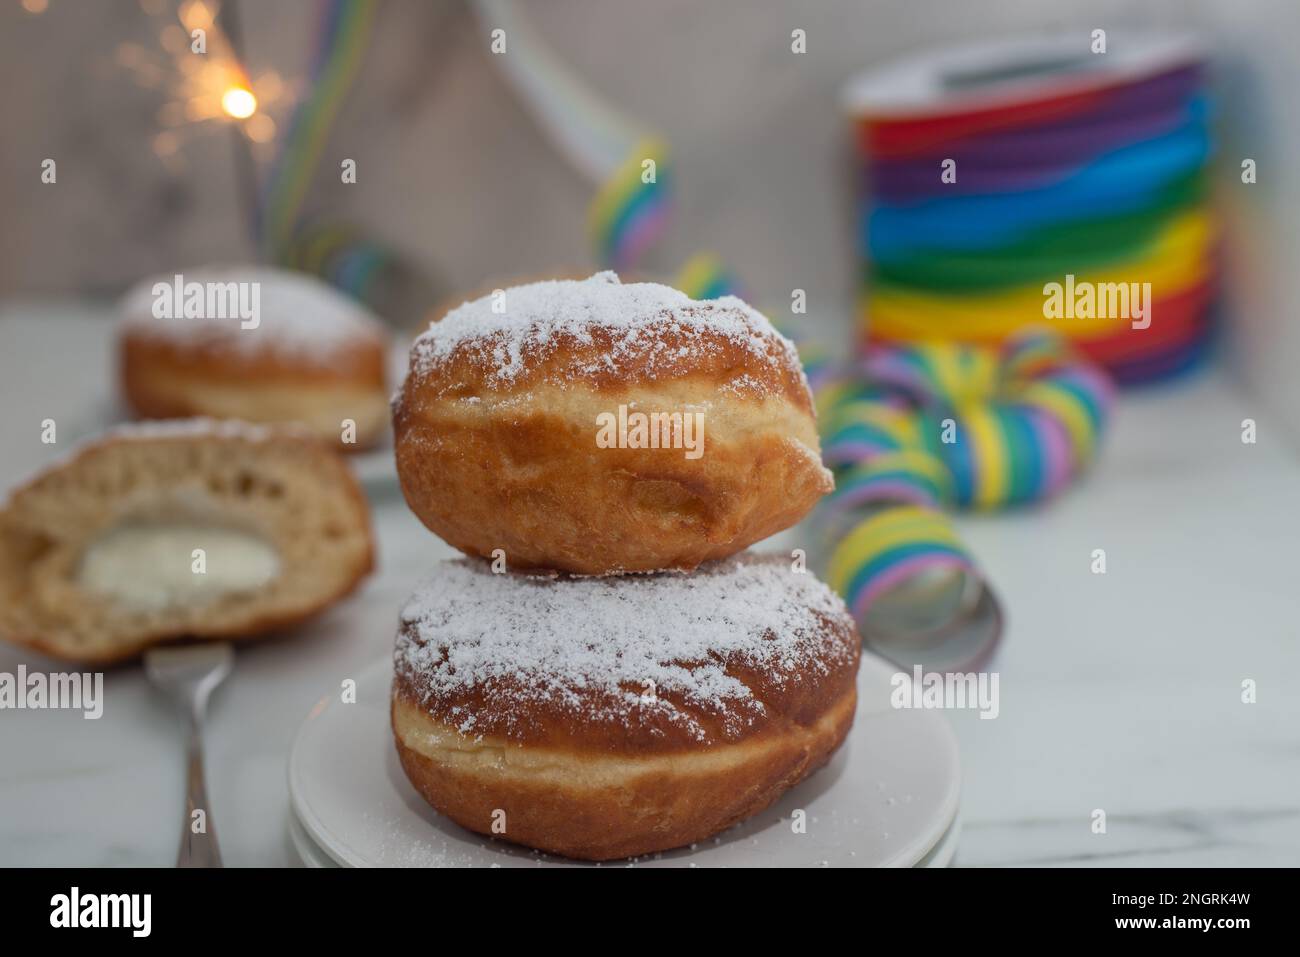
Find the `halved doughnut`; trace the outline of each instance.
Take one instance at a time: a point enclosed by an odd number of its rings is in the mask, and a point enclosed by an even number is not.
[[[0,636],[67,660],[104,664],[134,657],[153,644],[180,637],[247,639],[293,625],[314,615],[351,592],[374,565],[368,506],[348,466],[331,448],[302,432],[207,420],[139,424],[116,430],[14,491],[0,513]]]

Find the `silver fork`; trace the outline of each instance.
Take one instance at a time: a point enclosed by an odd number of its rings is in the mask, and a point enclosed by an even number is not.
[[[201,732],[209,697],[231,671],[234,651],[229,643],[208,643],[181,647],[154,648],[146,653],[144,661],[146,673],[155,686],[167,692],[188,715],[189,723],[186,783],[186,810],[176,867],[222,867],[211,808],[207,798],[204,776]],[[194,825],[196,809],[202,812],[204,826],[196,833]]]

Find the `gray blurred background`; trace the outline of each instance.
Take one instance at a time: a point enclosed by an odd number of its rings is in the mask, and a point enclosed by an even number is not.
[[[1230,293],[1226,355],[1245,381],[1287,414],[1300,407],[1300,378],[1289,373],[1300,357],[1300,328],[1291,319],[1290,277],[1300,269],[1299,192],[1292,168],[1300,146],[1294,91],[1299,87],[1300,6],[1292,0],[1145,0],[907,0],[788,2],[780,0],[540,0],[525,7],[544,39],[575,71],[628,115],[665,136],[676,158],[676,218],[655,259],[670,272],[701,248],[718,252],[758,302],[788,303],[791,287],[808,289],[810,311],[831,335],[848,334],[855,267],[846,128],[836,102],[841,84],[860,69],[932,44],[1058,28],[1106,28],[1115,43],[1125,30],[1166,26],[1199,28],[1216,51],[1223,104],[1223,187]],[[213,260],[238,261],[253,255],[241,215],[230,130],[219,123],[183,124],[169,156],[154,152],[165,86],[145,87],[117,59],[122,43],[158,47],[158,27],[176,6],[163,0],[0,0],[0,118],[0,299],[113,295],[143,275]],[[433,278],[442,294],[503,277],[595,266],[583,223],[593,188],[554,149],[492,63],[486,32],[461,0],[383,0],[362,71],[332,130],[303,212],[352,221]],[[275,70],[289,92],[266,112],[282,122],[303,83],[317,7],[310,0],[244,1],[239,6],[250,73]],[[1241,188],[1237,173],[1242,155],[1258,160],[1259,185]],[[358,163],[357,185],[339,184],[338,163],[345,156]],[[40,163],[47,156],[58,160],[58,184],[41,184]],[[808,53],[790,54],[790,31],[807,30]]]

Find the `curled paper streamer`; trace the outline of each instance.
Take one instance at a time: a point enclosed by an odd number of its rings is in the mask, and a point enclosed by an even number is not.
[[[846,600],[866,640],[895,662],[964,665],[990,651],[1000,635],[1001,612],[975,561],[953,529],[949,511],[955,508],[994,509],[1043,500],[1059,492],[1094,461],[1115,397],[1109,378],[1056,334],[1033,332],[1018,335],[999,350],[943,342],[872,348],[859,366],[834,373],[815,362],[825,461],[836,473],[837,486],[817,516],[829,553],[824,567],[829,582]]]

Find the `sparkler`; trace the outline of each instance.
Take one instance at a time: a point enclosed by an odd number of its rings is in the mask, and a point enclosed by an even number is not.
[[[114,60],[143,88],[161,90],[165,98],[156,115],[161,130],[152,138],[152,151],[173,169],[180,165],[183,140],[216,131],[230,131],[235,141],[235,162],[246,222],[251,234],[257,220],[259,193],[252,150],[269,147],[278,129],[268,110],[289,99],[291,91],[279,74],[272,69],[250,76],[239,46],[236,0],[185,0],[172,13],[164,0],[139,0],[140,9],[155,22],[157,43],[154,47],[128,42],[118,45]]]

